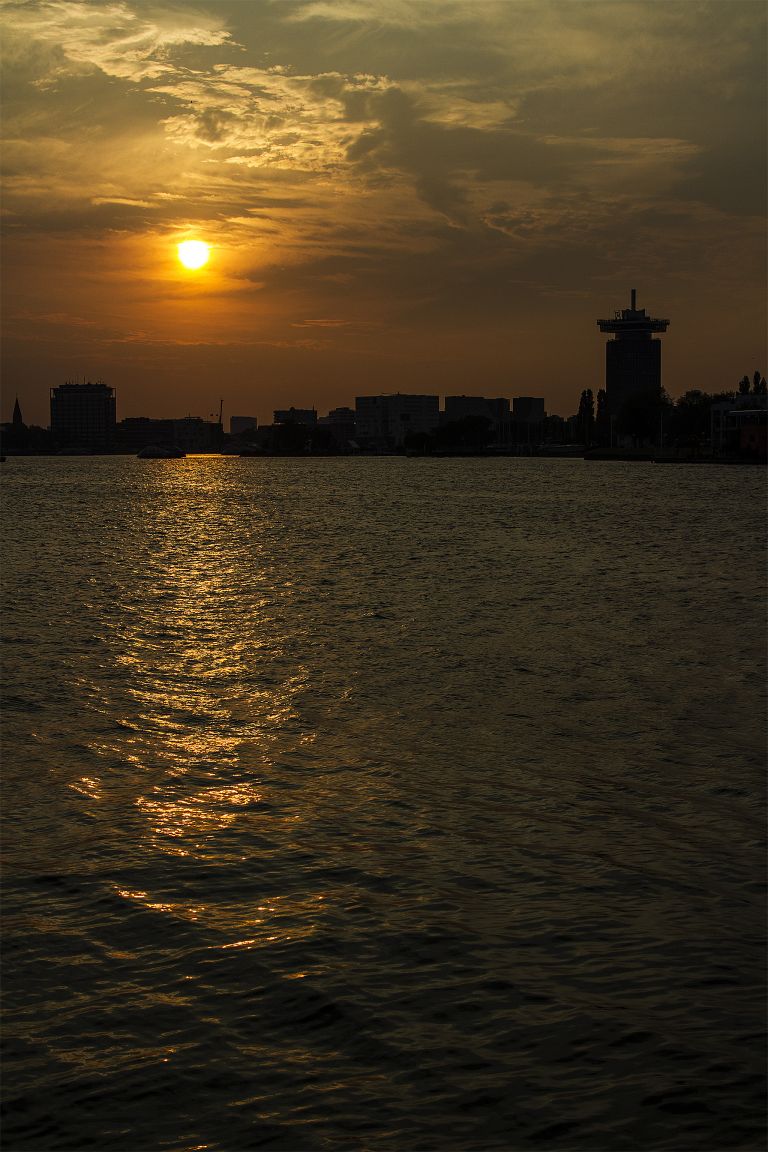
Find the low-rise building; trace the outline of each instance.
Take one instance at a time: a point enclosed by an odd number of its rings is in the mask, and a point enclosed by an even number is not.
[[[314,426],[317,422],[317,413],[315,409],[300,409],[291,407],[286,410],[275,410],[273,414],[273,420],[274,424],[298,424]]]
[[[715,402],[710,406],[710,429],[712,452],[716,455],[738,455],[750,458],[765,460],[768,442],[768,395],[747,393],[738,395],[735,399]]]
[[[341,424],[355,424],[356,414],[354,409],[344,406],[330,410],[327,415],[319,418],[318,423],[322,425]]]
[[[318,423],[329,435],[333,445],[340,450],[346,452],[355,450],[357,446],[355,438],[356,434],[356,420],[355,411],[348,407],[337,407],[329,412],[327,416],[319,418]]]
[[[238,436],[245,432],[258,429],[258,421],[256,416],[236,416],[234,415],[230,417],[230,435]]]
[[[145,417],[125,418],[116,425],[116,448],[118,452],[135,454],[144,448],[155,445],[170,446],[174,445],[174,421],[170,419],[157,419]]]
[[[218,450],[222,442],[222,425],[217,422],[206,421],[199,417],[188,416],[183,418],[173,420],[174,444],[186,453],[204,453]]]

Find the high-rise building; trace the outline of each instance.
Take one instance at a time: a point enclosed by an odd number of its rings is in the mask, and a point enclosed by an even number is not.
[[[75,452],[98,452],[109,451],[114,447],[116,422],[116,405],[114,389],[102,383],[88,383],[81,384],[67,383],[50,390],[51,435],[54,444],[59,450]]]
[[[653,334],[666,332],[670,320],[653,318],[647,315],[645,309],[636,308],[636,290],[632,288],[630,307],[615,312],[613,320],[597,320],[601,332],[613,334],[614,339],[606,341],[606,395],[608,411],[611,415],[617,414],[626,400],[637,394],[660,395],[662,383],[661,372],[661,340],[653,338]]]

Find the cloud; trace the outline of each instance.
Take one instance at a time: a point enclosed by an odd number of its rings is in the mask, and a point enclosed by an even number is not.
[[[34,5],[21,0],[11,0],[3,5],[4,24],[16,42],[21,38],[49,51],[49,69],[36,82],[42,86],[51,86],[68,73],[97,69],[107,76],[134,81],[156,78],[174,71],[173,50],[191,45],[211,47],[228,43],[231,37],[219,20],[193,9],[131,4],[125,0],[95,5],[84,0],[39,0]]]
[[[290,326],[295,327],[309,327],[332,328],[337,328],[348,327],[351,322],[347,320],[329,319],[317,319],[315,320],[304,320],[295,322]]]

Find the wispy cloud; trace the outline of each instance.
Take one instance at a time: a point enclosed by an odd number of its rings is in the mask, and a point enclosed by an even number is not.
[[[135,82],[174,73],[173,50],[188,46],[216,46],[228,43],[231,37],[218,18],[193,10],[159,5],[139,5],[120,0],[111,3],[95,4],[82,0],[38,0],[33,5],[22,0],[5,0],[2,6],[4,23],[12,38],[10,48],[12,58],[24,51],[19,38],[35,42],[38,51],[48,49],[48,69],[34,81],[41,87],[54,86],[64,75],[97,69],[108,76]]]

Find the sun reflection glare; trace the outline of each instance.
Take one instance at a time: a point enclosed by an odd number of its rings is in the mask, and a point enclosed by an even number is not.
[[[217,890],[217,869],[224,862],[249,860],[265,833],[294,838],[307,815],[299,804],[274,807],[271,781],[282,776],[296,751],[309,761],[316,730],[310,669],[297,659],[287,660],[283,635],[274,618],[275,597],[254,591],[254,560],[233,546],[231,490],[207,462],[170,473],[152,473],[147,481],[144,537],[147,549],[138,557],[120,612],[108,621],[108,638],[120,681],[120,705],[116,730],[98,748],[99,755],[128,769],[137,785],[129,800],[137,824],[136,833],[152,853],[215,864],[204,904],[196,892],[138,889],[125,885],[115,889],[121,897],[149,911],[181,920],[201,921],[219,936],[215,947],[234,951],[276,945],[314,934],[325,913],[324,896],[311,893],[237,898]],[[91,797],[98,795],[99,780],[91,772],[78,780],[77,788]],[[244,591],[248,592],[248,618],[242,612]]]

